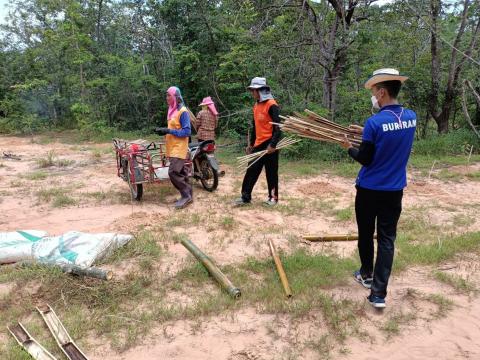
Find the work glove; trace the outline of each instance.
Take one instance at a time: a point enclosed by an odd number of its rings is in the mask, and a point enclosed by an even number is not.
[[[159,136],[163,136],[167,134],[169,134],[170,130],[168,128],[162,127],[158,127],[156,128],[155,129],[155,133],[159,135]]]

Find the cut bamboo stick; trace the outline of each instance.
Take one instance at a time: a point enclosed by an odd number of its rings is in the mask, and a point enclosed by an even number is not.
[[[254,153],[238,157],[237,158],[238,166],[236,167],[240,170],[246,170],[258,161],[267,154],[267,150],[263,150]],[[279,150],[296,143],[301,140],[293,138],[289,138],[284,138],[277,144],[276,149]]]
[[[31,267],[35,266],[56,267],[60,268],[63,272],[73,274],[79,276],[95,278],[108,281],[113,278],[113,272],[109,270],[105,270],[100,268],[94,267],[89,267],[87,268],[72,264],[59,264],[44,262],[32,261],[27,260],[14,264],[17,267]]]
[[[269,238],[269,245],[272,257],[275,263],[276,267],[278,273],[285,292],[285,293],[288,299],[292,296],[292,292],[289,285],[287,277],[280,259],[276,251],[273,241]]]
[[[284,131],[293,133],[299,136],[319,141],[331,143],[342,144],[346,138],[351,142],[352,146],[357,147],[361,144],[362,139],[357,129],[347,127],[333,122],[307,109],[305,111],[306,115],[298,113],[288,116],[280,116],[284,123],[273,123],[283,129]]]
[[[234,298],[236,299],[240,298],[241,294],[240,289],[234,286],[231,282],[216,265],[212,260],[197,247],[194,243],[187,239],[182,239],[181,244],[195,256],[215,279],[221,286],[225,290]]]
[[[56,358],[31,336],[19,321],[16,325],[7,327],[9,331],[18,343],[33,359],[40,360],[56,360]]]
[[[305,235],[302,237],[306,240],[313,242],[321,242],[340,241],[353,241],[358,240],[358,235],[356,234],[345,234],[333,235],[329,234],[331,235]],[[376,233],[373,238],[376,239]]]
[[[63,324],[54,311],[47,303],[36,308],[40,314],[58,345],[68,359],[73,360],[88,360],[87,356],[83,353],[75,343],[65,328]]]

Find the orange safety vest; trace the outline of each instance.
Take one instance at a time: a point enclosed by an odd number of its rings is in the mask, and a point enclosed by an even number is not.
[[[255,147],[261,144],[272,137],[273,131],[273,125],[270,123],[272,119],[269,113],[269,110],[272,105],[278,105],[274,99],[269,99],[269,100],[255,104],[253,108],[256,136]]]
[[[178,137],[171,134],[166,134],[166,157],[173,157],[182,159],[186,159],[188,151],[188,145],[189,137]],[[168,120],[168,129],[173,129],[180,130],[182,127],[180,122],[180,118],[183,113],[187,111],[186,107],[182,106],[181,108],[174,117]]]

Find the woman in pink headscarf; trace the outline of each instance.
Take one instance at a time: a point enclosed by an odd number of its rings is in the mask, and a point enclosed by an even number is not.
[[[188,141],[191,134],[190,116],[188,110],[185,106],[179,87],[171,87],[167,90],[166,99],[168,107],[167,121],[168,127],[164,128],[157,128],[156,133],[160,135],[165,135],[166,143],[166,155],[169,159],[170,163],[169,168],[169,176],[172,183],[180,193],[181,197],[175,204],[176,208],[180,209],[185,207],[193,201],[193,195],[192,188],[188,178],[188,169],[186,165],[186,161],[188,152]]]
[[[200,142],[207,140],[215,140],[215,130],[218,124],[218,112],[213,101],[210,97],[205,97],[200,105],[202,109],[196,117],[197,119],[196,127],[198,140]]]

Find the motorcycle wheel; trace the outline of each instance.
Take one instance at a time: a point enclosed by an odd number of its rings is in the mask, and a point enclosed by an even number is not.
[[[201,176],[200,180],[204,189],[210,192],[212,192],[216,190],[218,186],[218,178],[219,180],[218,172],[214,169],[212,168],[210,164],[206,158],[203,158],[200,162],[199,167],[200,165],[200,172]]]

